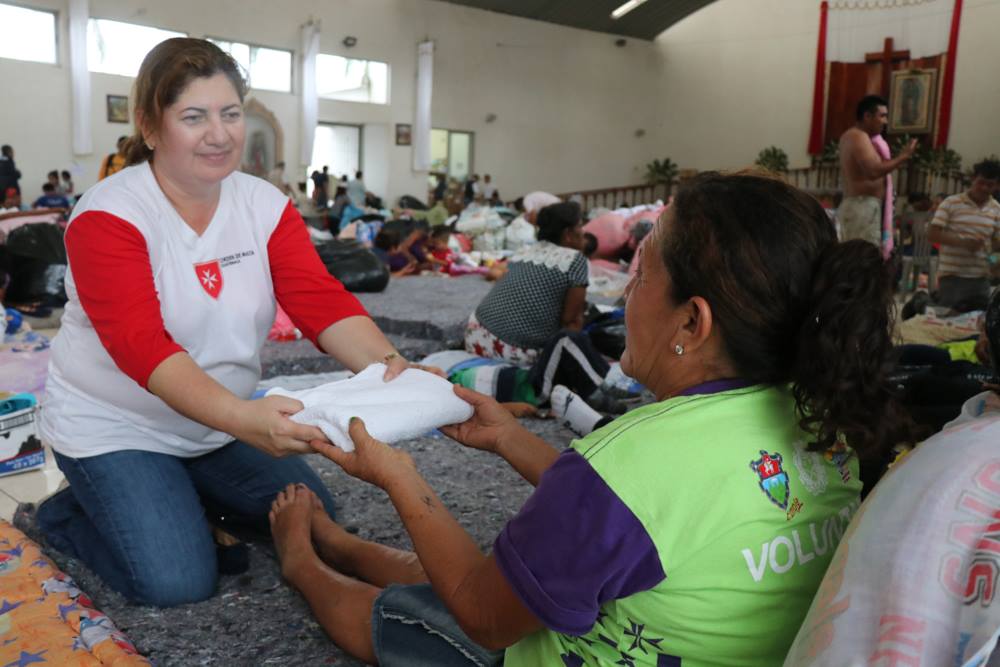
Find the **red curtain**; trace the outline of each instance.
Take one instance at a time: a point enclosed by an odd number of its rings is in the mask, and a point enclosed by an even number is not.
[[[820,7],[820,21],[818,37],[811,129],[808,149],[809,153],[815,155],[821,152],[824,144],[823,137],[824,96],[825,88],[826,58],[827,23],[828,15],[828,1],[822,0]]]
[[[955,71],[957,55],[957,48],[963,0],[955,0],[949,37],[949,44],[943,82],[941,89],[940,113],[938,126],[937,138],[935,146],[940,147],[946,146],[949,134],[953,98]]]

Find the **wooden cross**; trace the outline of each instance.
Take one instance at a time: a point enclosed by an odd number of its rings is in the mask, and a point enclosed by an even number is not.
[[[890,92],[890,82],[892,66],[895,62],[910,60],[910,54],[909,50],[894,51],[894,39],[890,37],[885,39],[883,52],[870,53],[866,54],[865,59],[866,63],[881,63],[882,67],[882,82],[880,95],[888,99]]]

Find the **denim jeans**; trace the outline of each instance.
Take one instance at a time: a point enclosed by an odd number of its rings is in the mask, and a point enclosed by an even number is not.
[[[381,667],[493,667],[503,664],[503,651],[491,651],[476,644],[463,631],[428,583],[413,585],[392,585],[385,589],[374,601],[372,620],[372,637],[375,654]]]
[[[137,603],[166,607],[206,599],[214,593],[218,579],[216,551],[211,529],[212,523],[241,536],[269,536],[268,513],[276,494],[290,483],[303,483],[316,493],[332,517],[334,500],[317,475],[301,457],[276,458],[241,442],[233,442],[217,450],[193,459],[131,449],[76,460],[56,453],[56,461],[71,486],[47,500],[38,508],[38,523],[49,545],[83,562],[113,588]]]

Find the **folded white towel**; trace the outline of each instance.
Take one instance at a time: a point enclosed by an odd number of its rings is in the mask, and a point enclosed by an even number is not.
[[[301,401],[305,408],[290,417],[295,422],[319,427],[330,441],[345,451],[354,451],[354,446],[348,433],[349,419],[355,416],[363,420],[368,431],[374,438],[390,444],[422,435],[444,425],[460,423],[472,417],[474,410],[470,405],[456,396],[450,382],[426,371],[410,368],[390,382],[383,382],[386,365],[377,362],[352,378],[326,384],[302,391],[289,391],[279,388],[270,389],[266,394],[285,396]]]

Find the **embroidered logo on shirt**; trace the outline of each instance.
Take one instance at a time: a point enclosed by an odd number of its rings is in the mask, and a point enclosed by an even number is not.
[[[200,284],[207,293],[214,299],[218,299],[223,287],[223,279],[219,260],[211,260],[213,261],[200,263],[194,265],[195,272]]]
[[[828,483],[828,470],[821,454],[807,450],[807,446],[801,439],[794,443],[793,463],[798,473],[799,480],[812,495],[820,495],[826,491]]]
[[[750,468],[759,476],[759,486],[771,502],[783,510],[787,510],[790,494],[788,474],[782,468],[782,457],[780,453],[769,454],[764,450],[759,450],[761,458],[750,462]]]
[[[791,507],[787,510],[786,517],[786,521],[789,521],[801,511],[803,507],[803,504],[798,497],[795,497],[791,503]]]

